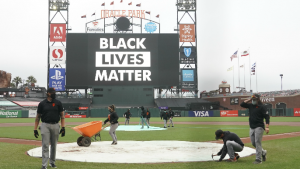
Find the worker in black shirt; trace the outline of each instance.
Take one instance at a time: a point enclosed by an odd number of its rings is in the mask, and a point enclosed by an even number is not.
[[[218,156],[221,155],[219,161],[222,161],[226,155],[227,154],[228,154],[230,158],[227,160],[225,161],[230,162],[236,162],[239,157],[239,155],[235,152],[240,152],[243,150],[244,146],[244,145],[240,138],[234,133],[227,131],[217,130],[215,133],[215,140],[222,139],[224,144],[222,148],[217,154]],[[213,156],[215,156],[214,154]]]
[[[110,145],[117,145],[117,141],[116,130],[117,129],[119,124],[118,123],[118,118],[119,118],[116,112],[115,111],[115,105],[110,105],[112,106],[108,106],[108,109],[110,113],[108,114],[108,118],[104,121],[104,125],[108,122],[110,122],[111,123],[110,128],[109,134],[110,134],[113,140],[112,144]]]
[[[143,129],[144,128],[144,124],[147,125],[148,129],[149,127],[149,126],[146,121],[147,113],[143,106],[140,107],[142,111],[141,112],[141,121],[142,125],[141,129]]]
[[[131,116],[130,109],[129,109],[122,115],[126,118],[125,120],[125,124],[126,126],[126,122],[129,126],[129,121]]]
[[[170,109],[172,108],[169,108],[169,114],[170,120],[169,118],[169,123],[168,127],[170,127],[171,123],[173,128],[174,126],[173,121],[172,121],[174,116],[174,112]]]
[[[167,121],[169,117],[169,113],[165,110],[161,113],[161,121],[163,118],[164,122],[164,128],[167,128]]]
[[[249,115],[250,133],[250,138],[253,146],[256,147],[256,160],[252,163],[255,164],[259,164],[263,162],[261,161],[266,161],[267,155],[267,150],[262,149],[262,140],[264,129],[268,135],[269,131],[269,127],[270,119],[268,112],[266,108],[262,103],[258,94],[254,94],[251,98],[241,103],[241,107],[249,109]],[[265,128],[264,119],[266,120],[266,126]]]
[[[150,126],[150,120],[151,114],[148,108],[147,109],[146,116],[148,125]]]
[[[62,104],[59,100],[56,99],[56,95],[55,90],[54,88],[49,88],[47,91],[47,99],[44,100],[39,103],[36,116],[34,130],[34,135],[37,139],[39,135],[37,129],[40,120],[41,118],[42,123],[40,129],[41,129],[42,141],[42,169],[46,169],[47,167],[48,162],[49,158],[49,143],[51,144],[50,159],[49,165],[53,168],[56,168],[55,162],[56,158],[56,147],[60,132],[62,137],[66,136],[65,135],[65,119]],[[61,121],[61,131],[60,128],[59,121]]]

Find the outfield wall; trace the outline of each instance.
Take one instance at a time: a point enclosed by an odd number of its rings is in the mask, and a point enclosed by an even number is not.
[[[192,111],[172,110],[175,112],[175,116],[184,117],[244,117],[249,116],[249,111],[247,110],[222,110],[200,111]],[[108,113],[109,113],[107,109],[108,108],[100,108],[98,109],[90,109],[82,111],[66,111],[66,115],[72,115],[67,117],[67,118],[71,118],[102,117],[107,117]],[[31,118],[35,117],[33,112],[37,110],[0,110],[0,118]],[[283,111],[280,109],[272,109],[268,110],[270,116],[276,116],[291,117],[295,116],[295,117],[299,116],[300,118],[300,108],[288,108]],[[160,114],[161,110],[157,108],[148,108],[151,113],[151,117],[160,117]],[[130,111],[132,115],[132,117],[140,117],[141,111],[139,108],[131,108]],[[123,114],[129,109],[125,108],[117,108],[116,111],[119,117],[123,117]]]

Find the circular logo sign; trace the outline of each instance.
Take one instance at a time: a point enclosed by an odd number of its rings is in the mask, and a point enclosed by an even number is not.
[[[226,88],[225,91],[228,92],[229,92],[229,88]]]
[[[219,91],[222,92],[222,88],[221,87]]]
[[[146,24],[145,25],[145,29],[148,33],[152,33],[156,31],[157,27],[155,23],[151,22],[150,22]]]

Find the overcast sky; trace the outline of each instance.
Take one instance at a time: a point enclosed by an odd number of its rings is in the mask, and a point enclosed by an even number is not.
[[[239,86],[238,73],[238,59],[234,59],[231,63],[230,56],[237,50],[239,50],[239,57],[243,50],[250,48],[251,64],[257,62],[257,89],[256,86],[256,76],[252,76],[252,89],[259,92],[280,90],[280,78],[279,74],[283,74],[283,89],[299,89],[300,83],[298,72],[300,37],[300,1],[292,0],[197,0],[197,26],[198,71],[199,91],[207,90],[206,91],[217,89],[222,80],[226,80],[233,87],[233,72],[226,70],[234,65],[234,87]],[[12,78],[19,76],[24,79],[31,75],[36,76],[38,86],[46,86],[47,80],[48,24],[48,0],[16,0],[2,2],[2,7],[0,11],[1,20],[0,45],[1,54],[0,69],[12,73]],[[161,22],[161,33],[175,33],[174,28],[176,25],[177,13],[175,4],[176,0],[124,0],[122,5],[119,0],[115,1],[115,5],[110,7],[109,3],[113,0],[70,0],[69,22],[73,32],[85,32],[85,22],[90,21],[96,17],[90,15],[95,12],[99,16],[102,9],[101,4],[106,3],[106,9],[140,9],[152,12],[151,19]],[[246,88],[248,91],[250,86],[249,65],[249,57],[244,57],[239,60],[240,65],[245,64],[246,76]],[[240,68],[240,86],[244,87],[244,69]],[[143,3],[141,8],[134,6],[138,3]],[[81,15],[87,15],[87,19],[82,19]],[[160,13],[160,20],[154,17]],[[127,6],[132,1],[133,6]],[[188,23],[189,20],[183,20]]]

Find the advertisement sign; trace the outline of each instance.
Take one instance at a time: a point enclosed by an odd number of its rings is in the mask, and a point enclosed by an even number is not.
[[[86,115],[65,115],[65,118],[86,118]]]
[[[182,70],[182,81],[185,82],[194,82],[194,70]]]
[[[181,117],[181,112],[175,112],[174,115],[174,117]]]
[[[66,40],[66,24],[50,24],[50,42],[65,42]]]
[[[189,111],[188,113],[189,117],[213,117],[213,111]]]
[[[22,111],[20,110],[0,110],[0,118],[15,118],[22,117]]]
[[[37,110],[29,110],[29,112],[28,117],[31,118],[35,118],[37,114]]]
[[[99,27],[98,24],[100,23],[96,21],[91,23],[94,25],[90,27],[87,27],[87,33],[99,33],[104,32],[104,29]]]
[[[195,42],[195,25],[193,24],[181,24],[179,25],[180,35],[180,42]]]
[[[79,110],[87,110],[89,108],[87,107],[79,107]]]
[[[65,47],[63,46],[50,46],[50,64],[65,64],[66,56],[65,51]]]
[[[294,108],[294,116],[300,116],[300,108]]]
[[[169,50],[178,48],[179,39],[177,34],[93,34],[69,33],[68,35],[66,51],[68,64],[65,66],[68,71],[66,84],[71,87],[81,86],[133,86],[160,86],[158,85],[179,86],[179,81],[178,74],[173,72],[179,72],[179,60],[174,58],[179,57],[179,52],[175,50]],[[164,65],[168,62],[168,66]]]
[[[65,69],[63,68],[50,68],[49,75],[49,87],[55,88],[56,91],[65,91]]]
[[[143,28],[147,31],[145,32],[151,33],[155,32],[157,29],[157,27],[155,23],[151,22],[150,22],[146,24],[145,23],[145,28]]]
[[[165,110],[163,109],[167,110],[169,108],[167,107],[157,107],[161,110]]]
[[[230,104],[233,105],[238,105],[239,103],[239,98],[230,98]]]
[[[180,58],[197,58],[196,51],[196,47],[190,46],[188,47],[180,47]]]
[[[220,116],[223,117],[238,117],[238,110],[221,110],[220,112]]]

